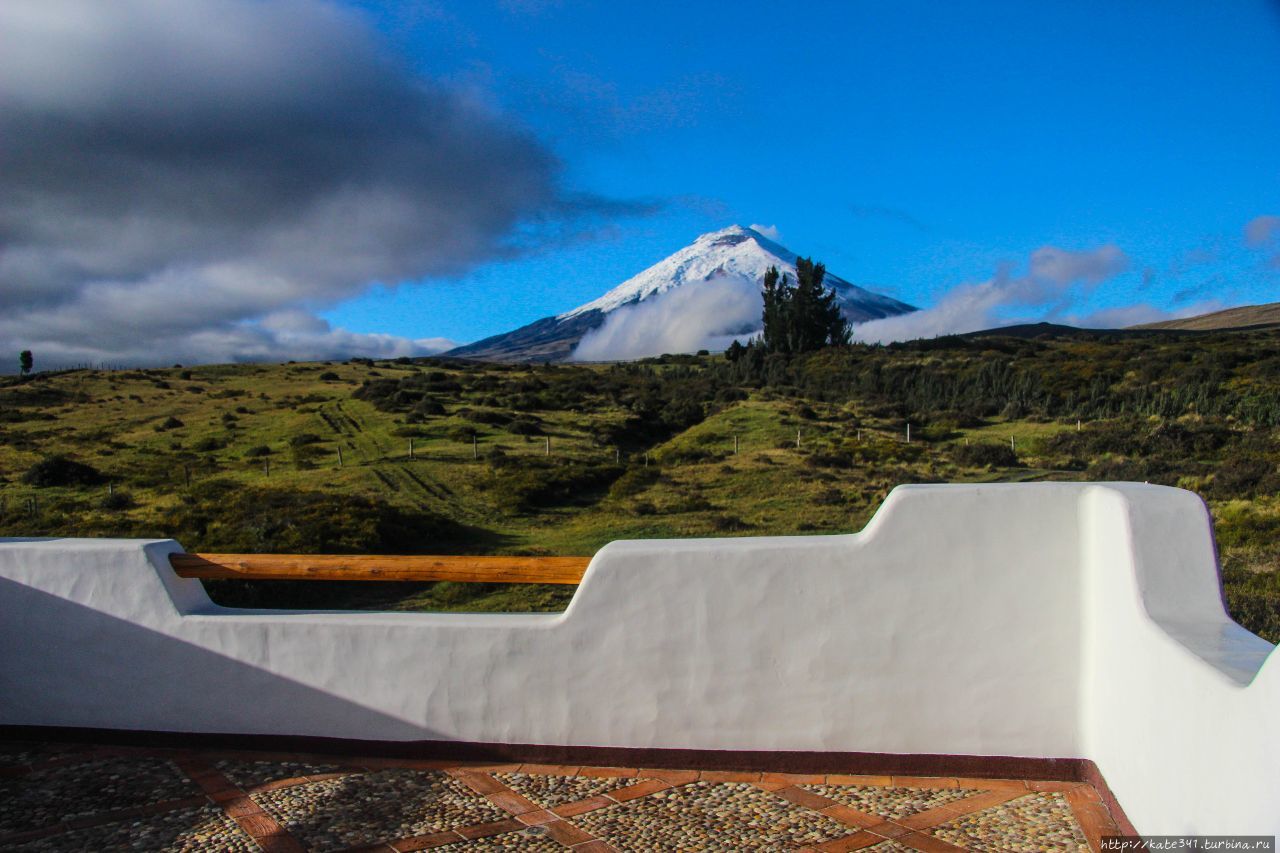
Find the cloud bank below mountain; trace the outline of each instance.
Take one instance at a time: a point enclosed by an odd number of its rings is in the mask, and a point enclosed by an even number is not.
[[[752,282],[735,278],[722,278],[670,290],[640,302],[620,308],[608,314],[603,325],[585,335],[573,352],[572,361],[603,361],[636,359],[668,353],[688,353],[700,350],[723,350],[735,339],[744,340],[759,328],[763,304],[759,286]]]
[[[1091,250],[1073,251],[1045,245],[1032,252],[1022,274],[1010,266],[1002,267],[990,280],[957,285],[944,293],[934,306],[909,314],[868,322],[854,327],[855,341],[885,343],[971,332],[1008,325],[1046,321],[1086,327],[1110,328],[1183,316],[1144,305],[1138,305],[1082,314],[1073,308],[1080,298],[1129,269],[1129,259],[1119,247],[1109,244]],[[1202,306],[1187,306],[1186,314],[1197,313]]]

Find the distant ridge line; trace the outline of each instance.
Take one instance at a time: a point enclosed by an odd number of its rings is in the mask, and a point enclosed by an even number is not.
[[[1242,329],[1280,325],[1280,301],[1255,305],[1239,306],[1190,317],[1131,326],[1130,329],[1147,330],[1179,330],[1204,331],[1226,329]]]

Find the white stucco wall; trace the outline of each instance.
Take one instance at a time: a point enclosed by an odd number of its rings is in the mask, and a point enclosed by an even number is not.
[[[567,612],[547,615],[306,613],[231,610],[212,606],[199,583],[175,577],[164,558],[177,543],[110,540],[0,541],[0,723],[208,732],[654,748],[850,751],[1093,758],[1138,827],[1145,831],[1280,832],[1280,739],[1265,722],[1280,709],[1280,664],[1263,665],[1273,647],[1227,621],[1220,599],[1207,515],[1194,494],[1142,485],[1027,484],[902,487],[894,491],[865,531],[853,535],[612,543],[597,554]]]

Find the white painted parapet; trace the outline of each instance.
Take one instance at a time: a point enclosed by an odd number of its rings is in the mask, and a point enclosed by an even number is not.
[[[199,582],[176,577],[165,558],[178,543],[123,540],[0,540],[0,724],[397,740],[717,750],[791,750],[1093,759],[1139,830],[1280,834],[1280,673],[1270,645],[1231,623],[1223,610],[1208,516],[1197,496],[1176,489],[1132,484],[904,486],[894,491],[865,530],[852,535],[614,542],[597,553],[567,611],[560,614],[429,614],[234,610],[212,605]]]

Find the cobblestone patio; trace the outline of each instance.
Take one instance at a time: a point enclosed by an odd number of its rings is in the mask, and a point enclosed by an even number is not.
[[[1094,789],[1083,783],[959,778],[816,775],[534,765],[504,765],[111,747],[71,744],[0,742],[0,849],[28,851],[243,851],[436,850],[495,851],[687,851],[814,850],[819,851],[1096,850],[1100,835],[1117,833],[1114,821]]]

